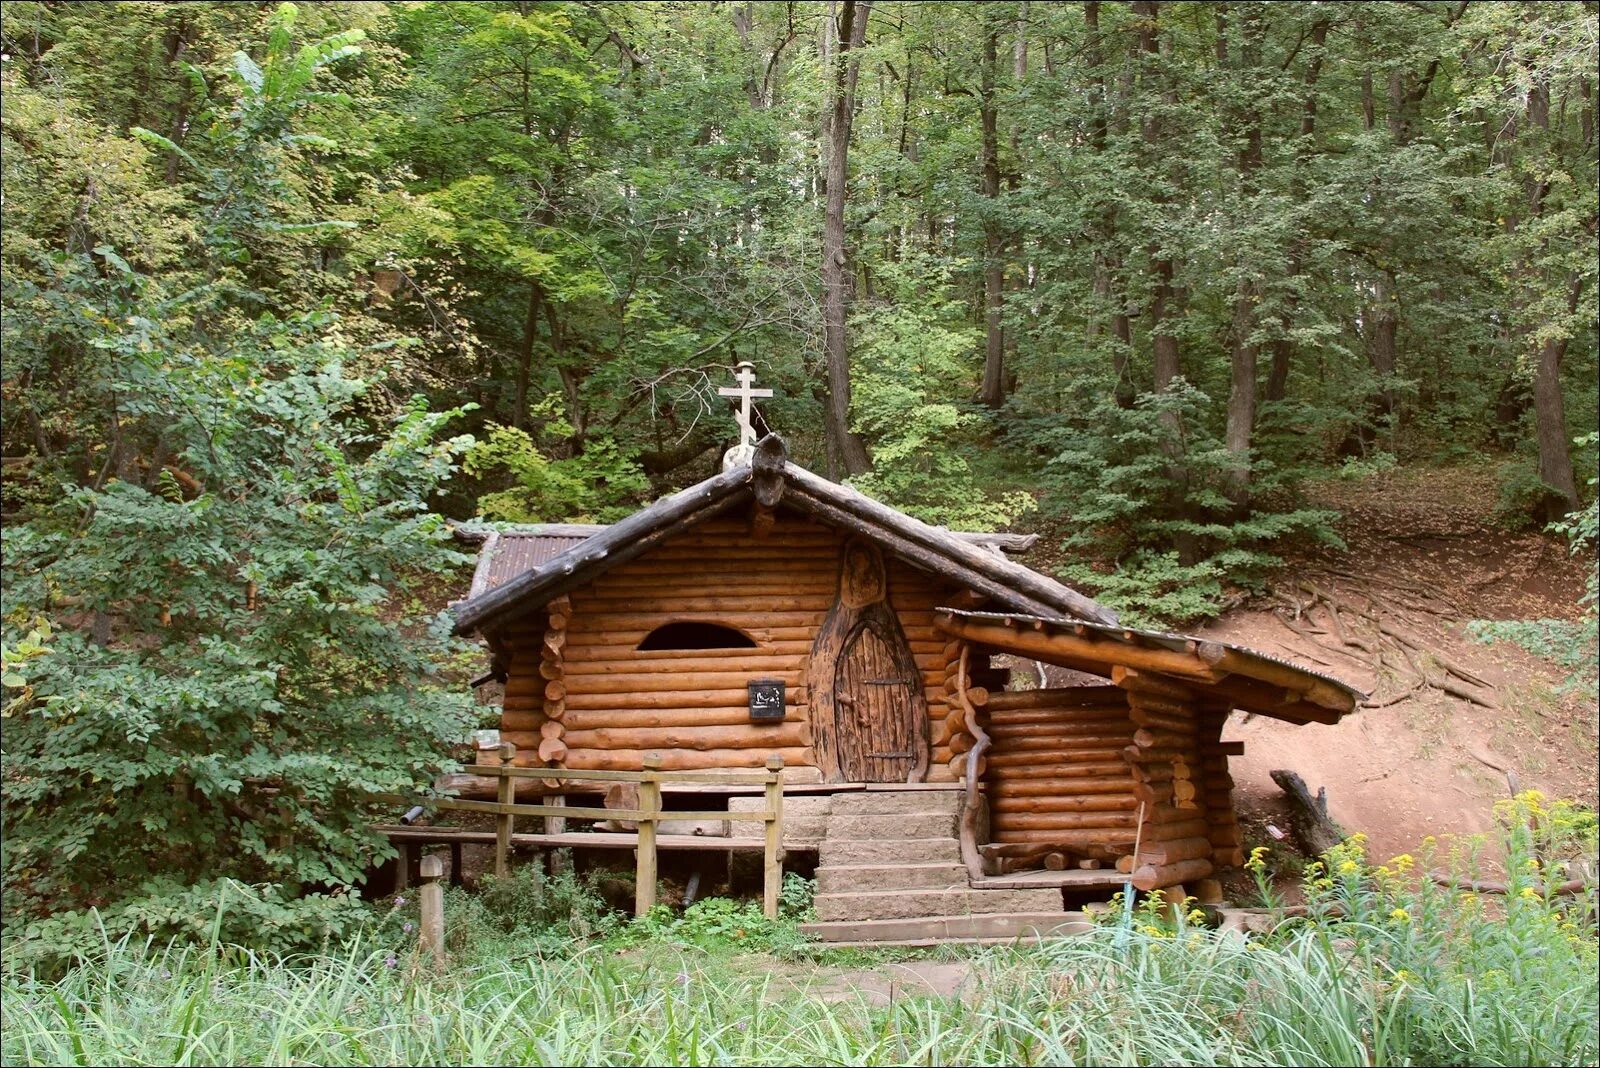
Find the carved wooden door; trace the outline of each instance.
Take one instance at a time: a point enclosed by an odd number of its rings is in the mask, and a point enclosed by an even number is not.
[[[920,728],[920,676],[905,669],[909,656],[899,656],[894,646],[867,624],[857,629],[837,663],[834,694],[838,763],[845,781],[882,782],[907,782],[918,768],[924,745]],[[897,632],[890,639],[901,638]]]

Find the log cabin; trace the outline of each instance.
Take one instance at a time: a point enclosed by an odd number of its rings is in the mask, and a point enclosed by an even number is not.
[[[1355,708],[1362,694],[1335,679],[1226,643],[1122,627],[1105,606],[1008,558],[1030,539],[954,532],[927,524],[789,462],[780,437],[730,450],[722,472],[608,526],[545,525],[485,534],[471,593],[455,606],[457,632],[482,636],[504,691],[500,738],[515,744],[520,765],[639,771],[646,753],[660,754],[663,769],[747,769],[784,759],[786,850],[817,853],[819,937],[850,942],[1003,937],[1069,926],[1068,905],[1107,896],[1128,882],[1140,890],[1214,887],[1213,875],[1244,860],[1227,761],[1243,747],[1223,735],[1235,708],[1297,725],[1333,724]],[[1020,659],[1058,665],[1083,684],[1010,689],[1005,664]],[[740,797],[730,788],[730,826],[737,834]]]

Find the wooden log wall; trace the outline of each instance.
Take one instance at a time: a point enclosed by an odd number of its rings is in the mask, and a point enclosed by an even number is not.
[[[514,654],[502,704],[501,739],[517,746],[516,764],[523,766],[560,766],[566,756],[565,729],[565,650],[572,607],[568,598],[562,597],[514,624],[504,637]]]
[[[931,759],[927,780],[931,782],[955,782],[965,775],[974,738],[966,726],[963,713],[956,698],[958,671],[962,642],[952,638],[945,642],[941,651],[942,699],[939,705],[929,702]]]
[[[1037,844],[1097,858],[1110,850],[1112,857],[1131,848],[1136,828],[1138,802],[1124,749],[1134,743],[1135,726],[1130,719],[1126,692],[1112,685],[1003,692],[983,695],[982,720],[992,742],[986,770],[992,841],[1005,844]]]
[[[1214,868],[1210,813],[1212,801],[1203,744],[1210,740],[1209,723],[1202,714],[1200,700],[1190,688],[1169,678],[1119,667],[1112,672],[1115,683],[1127,692],[1130,718],[1135,727],[1133,743],[1122,750],[1135,781],[1135,797],[1146,806],[1144,820],[1139,829],[1139,852],[1119,858],[1118,869],[1132,874],[1134,887],[1147,891],[1210,876]]]
[[[1213,848],[1211,859],[1216,868],[1239,867],[1245,862],[1242,837],[1233,801],[1233,781],[1228,764],[1228,756],[1242,753],[1242,742],[1223,743],[1221,736],[1231,710],[1226,703],[1211,703],[1200,706],[1200,751],[1203,779],[1202,788],[1209,828],[1208,837]]]
[[[747,516],[710,521],[601,576],[549,608],[514,622],[503,633],[511,655],[502,722],[504,738],[517,744],[519,764],[538,764],[541,746],[552,762],[580,769],[638,770],[645,752],[661,752],[664,770],[762,767],[771,751],[782,755],[789,770],[815,767],[804,667],[818,628],[837,595],[840,552],[846,536],[825,525],[782,512],[765,534],[753,529]],[[947,742],[940,762],[939,738],[949,707],[945,687],[948,641],[933,625],[933,610],[955,592],[907,564],[888,560],[888,601],[901,622],[923,681],[935,747],[929,780],[951,779]],[[758,644],[755,648],[638,651],[637,645],[655,628],[679,619],[710,622],[744,631]],[[782,721],[751,722],[746,683],[755,678],[781,678],[786,684],[787,715]]]

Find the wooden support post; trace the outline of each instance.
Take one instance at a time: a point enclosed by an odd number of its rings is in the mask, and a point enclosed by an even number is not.
[[[420,940],[422,948],[432,954],[436,966],[443,967],[445,960],[445,936],[443,902],[444,889],[440,881],[443,874],[443,863],[438,856],[430,854],[421,858],[419,869],[421,884],[419,894],[421,917]]]
[[[412,857],[412,848],[409,842],[395,843],[397,851],[394,888],[397,893],[408,888],[410,883],[410,872]]]
[[[565,869],[568,857],[566,850],[556,849],[550,851],[548,859],[549,873],[553,875]],[[567,822],[565,816],[545,816],[545,834],[561,834],[566,832]],[[566,807],[566,796],[558,794],[545,797],[542,802],[549,807]]]
[[[642,758],[643,771],[638,788],[640,817],[637,834],[636,891],[635,915],[645,915],[656,903],[657,877],[657,859],[656,840],[657,822],[661,809],[661,791],[659,774],[663,758],[657,753],[647,753]]]
[[[782,817],[783,797],[781,775],[784,762],[781,754],[774,753],[766,760],[767,780],[765,786],[766,815],[765,830],[764,897],[764,913],[768,919],[777,919],[782,877]]]
[[[514,816],[507,811],[496,815],[495,874],[498,879],[509,875],[509,854],[514,825]],[[514,804],[515,781],[511,776],[501,775],[498,780],[497,801],[503,805]],[[502,766],[509,767],[513,765],[517,747],[511,743],[504,743],[498,748]]]

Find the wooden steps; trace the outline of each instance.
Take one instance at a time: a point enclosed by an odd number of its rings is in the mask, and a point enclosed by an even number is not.
[[[1051,912],[1004,912],[853,921],[820,922],[804,925],[802,931],[828,944],[936,944],[944,942],[981,941],[994,943],[1080,934],[1092,929],[1094,925],[1083,913]]]
[[[819,844],[817,921],[802,929],[827,944],[920,945],[946,941],[993,944],[1079,930],[1086,920],[1063,911],[1060,886],[1026,884],[1015,887],[971,886],[956,836],[962,793],[950,790],[870,790],[835,797],[825,834]]]

